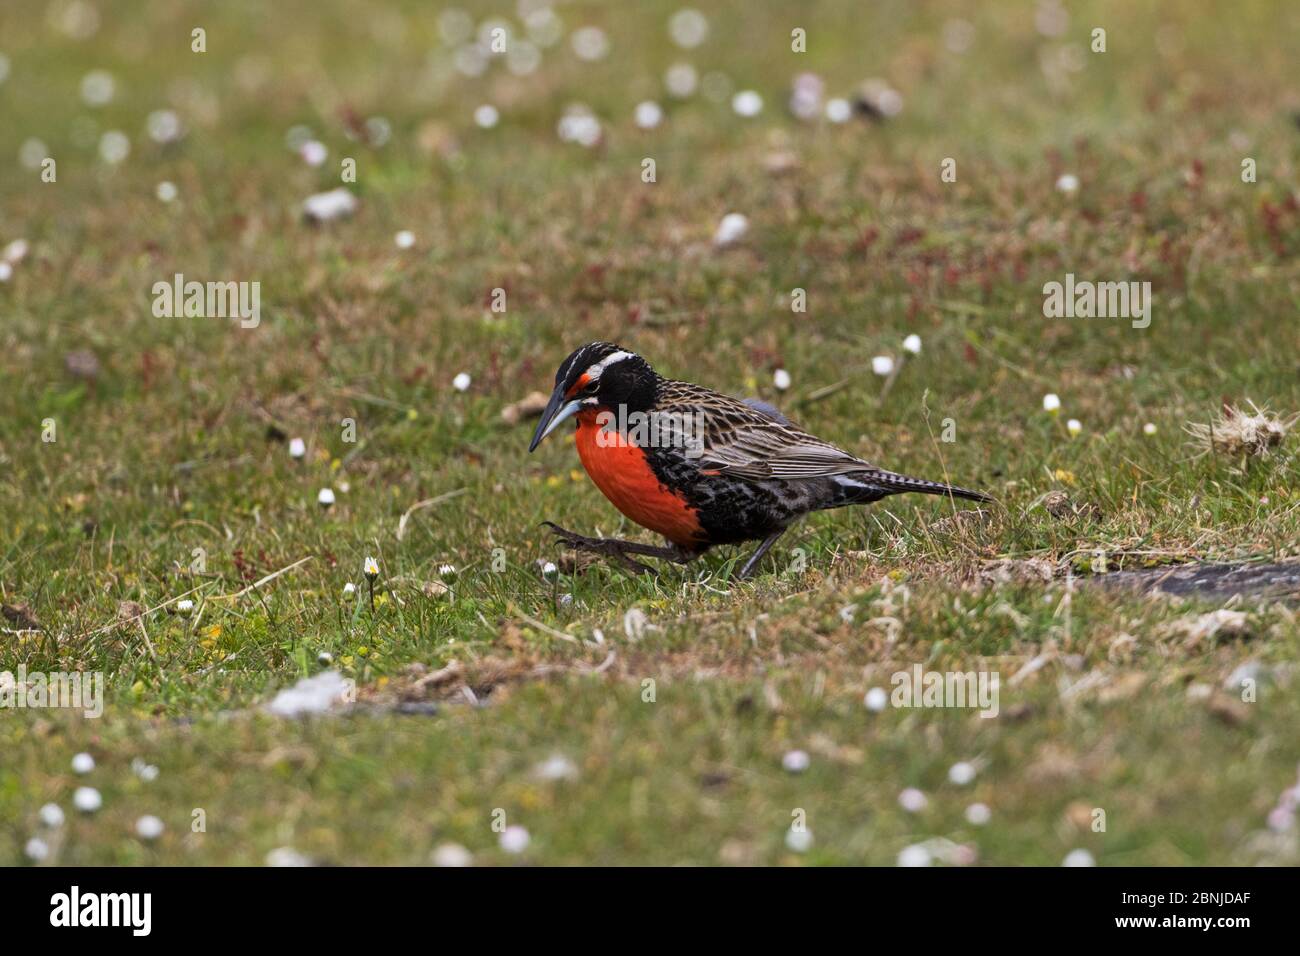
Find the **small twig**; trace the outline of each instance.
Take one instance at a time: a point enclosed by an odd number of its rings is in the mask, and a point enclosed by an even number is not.
[[[341,397],[349,398],[375,405],[405,412],[409,412],[414,407],[354,389],[342,388],[335,391]]]
[[[846,378],[815,390],[792,403],[793,407],[799,407],[819,401],[832,395],[846,387],[851,383],[851,379]]]
[[[525,614],[511,604],[510,611],[515,614],[523,621],[531,626],[535,627],[552,636],[575,644],[579,643],[578,639],[572,635],[566,633],[555,629]]]
[[[143,614],[136,619],[142,634],[145,645],[149,653],[155,664],[160,666],[157,655],[148,635],[143,619]]]
[[[396,535],[398,541],[403,540],[408,520],[415,512],[458,496],[466,492],[468,488],[460,488],[416,503],[408,509],[400,518]]]
[[[314,555],[308,555],[292,564],[270,574],[249,585],[238,592],[232,594],[216,596],[208,599],[213,601],[220,600],[231,600],[236,599],[250,592],[313,559]]]

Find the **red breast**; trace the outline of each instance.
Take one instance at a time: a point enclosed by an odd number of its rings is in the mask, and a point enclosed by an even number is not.
[[[688,548],[698,544],[705,536],[696,511],[684,498],[662,483],[653,471],[642,448],[627,442],[624,436],[612,429],[604,430],[597,423],[596,410],[586,410],[577,415],[576,446],[585,469],[597,486],[618,510],[638,524],[663,536],[677,544]]]

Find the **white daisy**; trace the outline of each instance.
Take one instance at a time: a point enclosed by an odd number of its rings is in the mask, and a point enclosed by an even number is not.
[[[697,10],[689,8],[685,8],[674,13],[669,22],[669,32],[674,43],[680,47],[689,49],[701,45],[707,38],[709,30],[709,23],[703,14]]]
[[[320,167],[328,157],[328,148],[318,140],[309,140],[301,145],[299,153],[304,162],[313,167]]]
[[[93,813],[101,808],[103,801],[100,792],[94,788],[82,786],[76,789],[73,796],[74,806],[83,813]]]
[[[510,825],[500,834],[499,843],[503,850],[512,854],[518,854],[524,852],[531,842],[530,834],[526,828],[520,825]]]
[[[126,134],[118,130],[111,130],[104,133],[99,142],[99,154],[102,160],[112,165],[116,165],[126,159],[130,152],[130,142]]]
[[[928,804],[928,799],[924,793],[916,788],[906,788],[899,795],[898,801],[901,807],[909,813],[916,813],[922,811]]]
[[[662,108],[656,103],[652,101],[643,101],[636,106],[634,114],[634,120],[637,126],[642,129],[652,129],[660,125],[663,117]]]
[[[1073,174],[1067,173],[1062,175],[1056,180],[1055,188],[1060,192],[1068,194],[1076,193],[1080,187],[1080,182],[1078,177]]]
[[[687,98],[694,93],[698,85],[698,76],[694,67],[686,63],[679,63],[673,65],[666,71],[664,81],[669,94],[676,98]]]
[[[752,90],[743,90],[736,93],[732,99],[732,107],[734,112],[743,117],[751,118],[761,113],[764,104],[761,95]]]
[[[603,59],[609,53],[609,40],[604,31],[597,26],[579,28],[571,35],[571,43],[574,53],[581,59],[588,62]]]
[[[825,109],[826,118],[831,122],[837,124],[842,124],[848,121],[852,115],[852,106],[848,99],[842,98],[832,98],[827,103]]]
[[[796,853],[805,853],[813,846],[813,833],[806,828],[798,830],[792,828],[786,832],[785,841],[787,848]]]
[[[953,765],[949,770],[948,775],[948,779],[953,783],[960,786],[964,786],[972,782],[975,778],[977,772],[974,765],[964,760]]]
[[[933,858],[929,849],[921,844],[912,844],[900,851],[897,858],[897,865],[901,867],[927,867],[932,864]]]
[[[83,101],[88,105],[94,107],[102,106],[112,101],[115,94],[115,81],[113,75],[104,70],[93,70],[82,78],[80,86],[80,94]]]
[[[89,773],[95,769],[95,762],[91,754],[83,752],[77,754],[72,758],[71,765],[73,771],[81,776]]]
[[[724,247],[732,245],[740,241],[747,233],[749,226],[749,220],[744,214],[732,212],[724,216],[717,227],[713,240],[715,246]]]
[[[473,858],[469,850],[457,843],[444,843],[437,847],[431,855],[431,860],[435,866],[458,868],[472,865]]]
[[[783,755],[782,762],[783,769],[791,773],[801,773],[808,769],[810,765],[810,758],[806,751],[800,750],[792,750],[787,752]]]

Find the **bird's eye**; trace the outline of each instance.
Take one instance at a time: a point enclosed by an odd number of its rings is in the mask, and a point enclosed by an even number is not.
[[[599,381],[597,380],[589,383],[582,389],[582,394],[588,396],[593,396],[597,394],[599,387]]]

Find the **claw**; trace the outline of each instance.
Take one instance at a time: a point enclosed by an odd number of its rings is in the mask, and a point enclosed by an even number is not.
[[[635,573],[645,573],[657,575],[657,571],[653,568],[629,557],[626,550],[626,543],[617,539],[593,538],[576,534],[549,521],[543,521],[542,526],[546,527],[572,549],[598,554],[615,559],[627,569]]]

